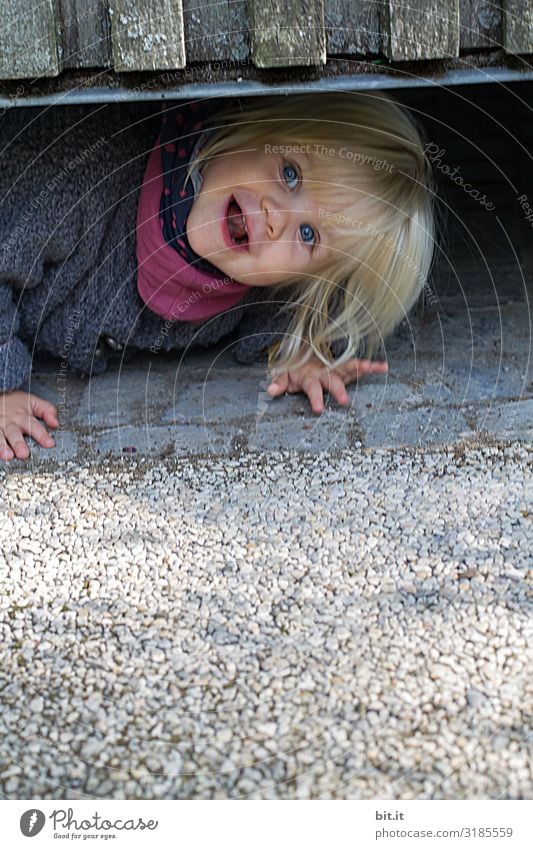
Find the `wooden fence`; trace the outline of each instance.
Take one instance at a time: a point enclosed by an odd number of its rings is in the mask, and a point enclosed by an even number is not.
[[[189,0],[13,0],[2,0],[3,19],[0,29],[0,79],[53,77],[68,69],[109,68],[119,72],[182,69],[191,64],[224,60],[249,61],[259,68],[324,65],[327,56],[383,56],[394,61],[452,58],[478,48],[504,48],[509,54],[533,53],[533,0],[504,0],[500,3],[483,0],[413,0],[390,2],[386,0]]]

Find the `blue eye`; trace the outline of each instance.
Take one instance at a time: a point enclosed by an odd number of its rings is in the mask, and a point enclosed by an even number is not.
[[[300,172],[292,165],[286,162],[283,167],[283,178],[290,189],[292,190],[296,188],[300,182]],[[316,234],[313,228],[307,224],[302,224],[299,228],[301,240],[308,246],[314,247],[317,240]]]
[[[299,229],[303,241],[307,244],[314,244],[316,240],[315,231],[311,226],[306,224],[302,224]]]
[[[297,170],[293,166],[289,164],[285,164],[283,168],[283,177],[289,188],[295,188],[299,181],[299,176]],[[294,185],[290,184],[294,183]]]

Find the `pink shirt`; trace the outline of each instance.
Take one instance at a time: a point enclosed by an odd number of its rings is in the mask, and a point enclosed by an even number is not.
[[[149,158],[141,189],[137,213],[136,232],[136,249],[138,264],[137,287],[140,296],[150,310],[167,319],[197,322],[202,321],[233,307],[246,295],[250,287],[223,276],[217,277],[200,270],[191,265],[165,241],[162,232],[162,223],[159,213],[163,182],[159,136]]]

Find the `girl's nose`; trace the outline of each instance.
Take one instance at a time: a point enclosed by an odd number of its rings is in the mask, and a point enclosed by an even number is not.
[[[266,214],[266,223],[267,235],[269,239],[274,240],[279,239],[282,235],[286,226],[288,211],[271,196],[263,197],[262,204],[262,209]]]

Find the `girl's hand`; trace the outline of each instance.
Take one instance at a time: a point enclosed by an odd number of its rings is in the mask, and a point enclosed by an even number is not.
[[[59,426],[56,407],[51,403],[32,394],[17,390],[4,394],[0,393],[0,459],[8,461],[16,457],[20,459],[28,459],[30,452],[22,434],[27,434],[43,447],[52,447],[56,444],[42,423],[37,420],[42,418],[50,428],[55,428]]]
[[[274,398],[286,392],[291,393],[303,392],[308,396],[313,412],[320,413],[324,410],[323,399],[323,389],[328,390],[341,405],[348,405],[349,399],[345,385],[358,379],[362,375],[387,373],[388,367],[387,362],[376,362],[358,359],[351,359],[341,366],[333,369],[329,369],[314,355],[311,360],[298,369],[276,375],[266,391]]]

